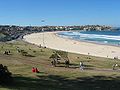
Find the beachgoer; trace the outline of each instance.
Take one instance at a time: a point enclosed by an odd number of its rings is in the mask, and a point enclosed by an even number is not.
[[[54,58],[51,62],[52,66],[52,67],[56,67],[56,63],[57,64],[61,63]]]
[[[33,66],[32,71],[34,74],[35,72],[35,68]]]
[[[115,64],[113,64],[112,67],[113,70],[115,70]]]
[[[41,48],[41,44],[40,43],[39,48]]]
[[[51,63],[53,67],[53,59],[51,62]]]
[[[56,61],[57,60],[53,59],[53,66],[56,67]]]
[[[69,67],[69,60],[65,60],[66,69],[67,68]]]
[[[115,64],[116,67],[118,67],[118,64]]]
[[[83,62],[80,61],[80,70],[83,70]]]
[[[117,66],[118,67],[120,66],[117,64],[113,64],[112,69],[115,70]]]
[[[115,57],[114,58],[114,59],[118,59],[118,56],[117,56]]]
[[[35,69],[35,72],[38,73],[39,73],[39,71],[36,67]]]
[[[90,53],[87,54],[90,55]]]

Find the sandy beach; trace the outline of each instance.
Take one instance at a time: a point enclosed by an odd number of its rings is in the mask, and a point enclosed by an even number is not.
[[[56,32],[44,32],[44,34],[42,33],[35,33],[24,36],[23,39],[24,40],[30,43],[38,45],[45,46],[48,48],[59,50],[61,50],[74,53],[82,54],[89,55],[87,54],[94,56],[104,57],[108,58],[106,57],[111,58],[118,57],[120,60],[120,47],[105,45],[96,44],[92,43],[85,42],[81,42],[73,40],[72,40],[65,38],[58,37],[55,33],[58,33]],[[44,40],[43,38],[44,36]]]

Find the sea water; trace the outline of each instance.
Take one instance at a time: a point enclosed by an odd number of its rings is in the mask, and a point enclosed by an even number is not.
[[[118,31],[76,31],[62,32],[61,32],[57,34],[61,37],[73,39],[79,41],[83,41],[96,43],[101,44],[107,44],[111,45],[120,46],[120,30],[116,30]]]

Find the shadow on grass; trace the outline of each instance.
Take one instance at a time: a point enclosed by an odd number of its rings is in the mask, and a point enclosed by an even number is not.
[[[73,79],[72,80],[67,78],[68,77],[57,76],[59,75],[53,75],[43,76],[37,75],[38,78],[33,78],[18,76],[14,77],[14,83],[9,86],[3,86],[3,87],[11,89],[22,90],[67,90],[65,89],[72,90],[97,90],[95,89],[100,90],[119,90],[120,86],[120,77],[112,77],[98,76],[88,77],[84,77]]]
[[[27,57],[36,57],[33,55],[27,54],[29,55],[24,55]]]
[[[74,69],[79,68],[79,65],[75,64],[69,64],[69,68]],[[57,63],[56,67],[65,67],[66,69],[66,65],[64,64],[60,64],[62,63],[58,64]]]
[[[69,63],[69,68],[75,69],[80,68],[79,64],[75,64],[71,63],[70,65]],[[93,67],[95,66],[89,65],[84,65],[84,69],[87,70],[93,70]],[[66,67],[66,65],[64,63],[60,64],[62,63],[58,64],[57,63],[56,67]]]
[[[95,67],[92,65],[86,65],[85,63],[84,67],[88,67],[86,68],[91,67]]]

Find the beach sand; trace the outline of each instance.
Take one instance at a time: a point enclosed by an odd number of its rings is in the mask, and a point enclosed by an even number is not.
[[[48,48],[59,50],[61,50],[74,53],[89,55],[102,57],[111,58],[118,57],[120,60],[120,47],[105,45],[96,44],[87,42],[82,42],[69,39],[65,38],[58,37],[55,33],[58,33],[56,32],[44,32],[44,34],[42,33],[35,33],[24,36],[23,39],[24,40],[30,43],[35,44],[39,46],[41,45],[42,46],[46,46]],[[44,41],[43,39],[44,36]]]

